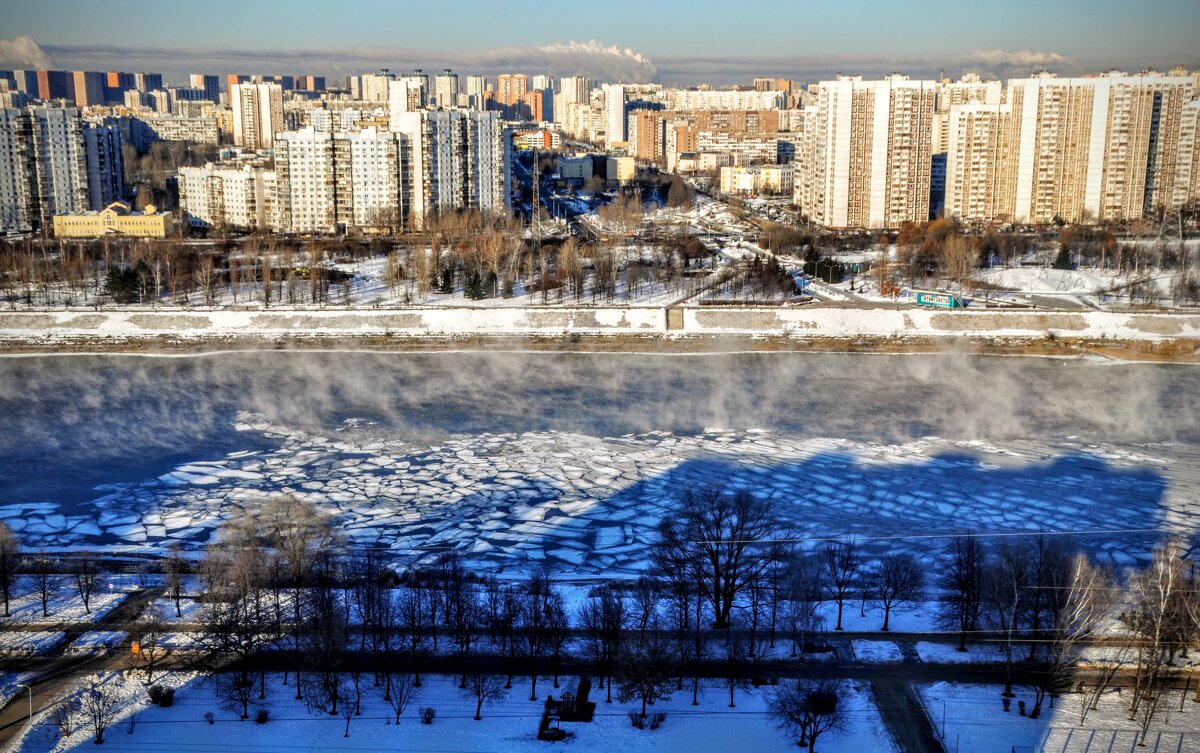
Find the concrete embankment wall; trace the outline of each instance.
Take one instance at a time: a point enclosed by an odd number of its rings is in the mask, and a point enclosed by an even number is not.
[[[95,311],[78,309],[0,312],[0,341],[181,338],[314,337],[362,336],[443,337],[458,335],[506,336],[604,335],[725,335],[806,338],[900,337],[939,338],[1034,338],[1144,340],[1200,340],[1200,313],[1121,313],[1097,311],[1066,312],[994,310],[954,311],[907,309],[683,307],[672,312],[656,307],[433,307],[393,309],[312,309],[226,310],[129,308]]]

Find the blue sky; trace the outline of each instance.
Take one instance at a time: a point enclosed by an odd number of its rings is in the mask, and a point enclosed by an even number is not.
[[[971,68],[1006,75],[1043,64],[1069,71],[1182,64],[1200,68],[1200,1],[1160,0],[1153,2],[1018,0],[981,6],[966,0],[911,3],[882,0],[823,2],[768,0],[610,0],[594,3],[522,3],[461,0],[451,3],[415,3],[378,0],[291,0],[287,2],[131,0],[107,8],[81,0],[10,0],[5,5],[3,38],[30,37],[60,67],[187,69],[258,72],[264,65],[309,67],[332,74],[374,69],[382,63],[444,65],[493,72],[504,66],[540,66],[561,73],[594,66],[597,77],[745,79],[747,72],[812,78],[835,71],[874,73],[897,69],[923,74],[945,67],[952,74]],[[604,54],[566,46],[591,40],[618,48],[621,54]],[[26,47],[0,42],[0,54],[10,66]],[[625,49],[649,59],[650,65],[623,60]]]

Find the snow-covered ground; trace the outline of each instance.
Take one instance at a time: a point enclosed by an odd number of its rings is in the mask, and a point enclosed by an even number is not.
[[[1179,691],[1172,691],[1160,716],[1153,721],[1146,739],[1146,747],[1138,747],[1138,725],[1128,719],[1127,706],[1128,694],[1107,693],[1096,710],[1090,712],[1080,724],[1081,696],[1072,692],[1061,696],[1050,709],[1050,698],[1045,699],[1041,717],[1037,719],[1019,716],[1019,702],[1024,701],[1031,710],[1035,699],[1027,688],[1016,687],[1009,712],[1004,712],[1001,694],[1002,686],[939,683],[918,688],[936,730],[945,729],[946,750],[964,753],[1108,753],[1140,751],[1159,753],[1183,753],[1200,750],[1200,707],[1188,696],[1179,712]]]
[[[854,640],[852,646],[855,658],[859,663],[868,664],[897,664],[903,662],[903,652],[895,643],[883,641]]]
[[[135,581],[119,576],[115,579],[102,580],[97,590],[92,594],[87,608],[70,575],[62,575],[56,577],[47,602],[48,617],[43,615],[40,591],[36,591],[33,576],[22,576],[17,578],[13,593],[17,594],[11,601],[9,617],[0,617],[0,625],[17,625],[50,622],[91,622],[101,619],[137,588]],[[9,519],[9,523],[14,529],[28,531],[28,520],[16,521]],[[38,521],[51,531],[57,518],[53,514]],[[35,524],[34,530],[40,530],[39,525]],[[78,532],[73,528],[67,528],[73,533]]]
[[[18,695],[28,692],[19,685],[28,685],[38,677],[37,673],[25,672],[20,673],[4,672],[0,674],[0,708],[6,705]]]
[[[1005,656],[998,644],[980,644],[969,643],[966,651],[959,651],[956,643],[937,643],[920,641],[915,644],[916,651],[921,661],[929,663],[997,664],[1005,662]]]
[[[482,710],[482,721],[473,721],[475,701],[463,698],[453,678],[430,676],[397,727],[390,723],[391,710],[375,689],[368,689],[363,699],[362,714],[351,721],[349,738],[344,737],[345,723],[342,717],[309,711],[273,678],[266,704],[272,719],[264,725],[238,721],[232,713],[221,709],[211,684],[163,675],[165,684],[182,684],[170,709],[147,706],[141,680],[123,681],[118,675],[108,678],[127,700],[123,717],[106,734],[104,749],[116,751],[177,750],[304,750],[409,751],[413,753],[477,753],[481,751],[544,751],[556,745],[535,740],[543,703],[529,701],[527,686],[517,682],[507,698]],[[710,750],[780,752],[796,750],[795,740],[776,729],[765,712],[768,689],[737,691],[735,709],[728,708],[728,692],[722,687],[705,687],[698,706],[691,706],[691,692],[677,692],[670,700],[657,702],[650,710],[666,713],[666,720],[658,730],[632,728],[626,712],[636,704],[603,703],[603,693],[591,695],[599,701],[594,722],[562,724],[574,736],[565,744],[582,750],[643,751],[686,753]],[[847,729],[825,734],[817,746],[822,753],[889,753],[896,749],[871,700],[868,688],[851,685],[847,703]],[[61,742],[49,723],[41,721],[16,750],[33,753],[93,750],[92,742],[82,730]],[[416,710],[431,705],[438,712],[432,725],[421,725]],[[137,714],[132,733],[128,732],[128,714]],[[214,715],[213,725],[204,720],[206,711]]]

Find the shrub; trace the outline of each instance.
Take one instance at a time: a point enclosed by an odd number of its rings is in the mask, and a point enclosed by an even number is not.
[[[213,712],[207,712],[204,714],[204,718],[207,723],[211,725],[214,724],[215,718]]]
[[[175,688],[168,687],[168,688],[163,689],[159,703],[160,706],[165,707],[171,707],[173,704],[175,692]]]
[[[265,708],[259,708],[256,713],[254,721],[258,724],[266,724],[269,720],[269,710]]]
[[[649,726],[652,731],[658,729],[666,719],[666,712],[657,712],[652,714],[649,721]]]
[[[635,709],[631,709],[627,713],[633,727],[639,729],[644,729],[645,723],[639,712]]]
[[[433,723],[433,721],[436,716],[436,709],[432,707],[424,707],[419,710],[421,722],[428,725]]]

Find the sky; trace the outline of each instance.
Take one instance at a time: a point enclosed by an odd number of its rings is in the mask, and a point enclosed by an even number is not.
[[[453,67],[461,74],[511,72],[590,75],[598,79],[671,83],[741,83],[759,75],[813,81],[843,72],[870,76],[899,71],[916,76],[978,72],[1001,77],[1025,75],[1043,67],[1063,74],[1180,65],[1200,69],[1200,3],[1195,0],[1009,0],[984,5],[970,0],[841,0],[833,3],[804,0],[609,0],[593,3],[519,3],[490,0],[457,0],[447,3],[370,0],[290,0],[286,3],[255,0],[125,0],[117,6],[97,6],[93,0],[7,0],[0,37],[0,67],[43,67],[163,71],[172,80],[189,72],[310,73],[338,76],[388,67],[392,69]]]

